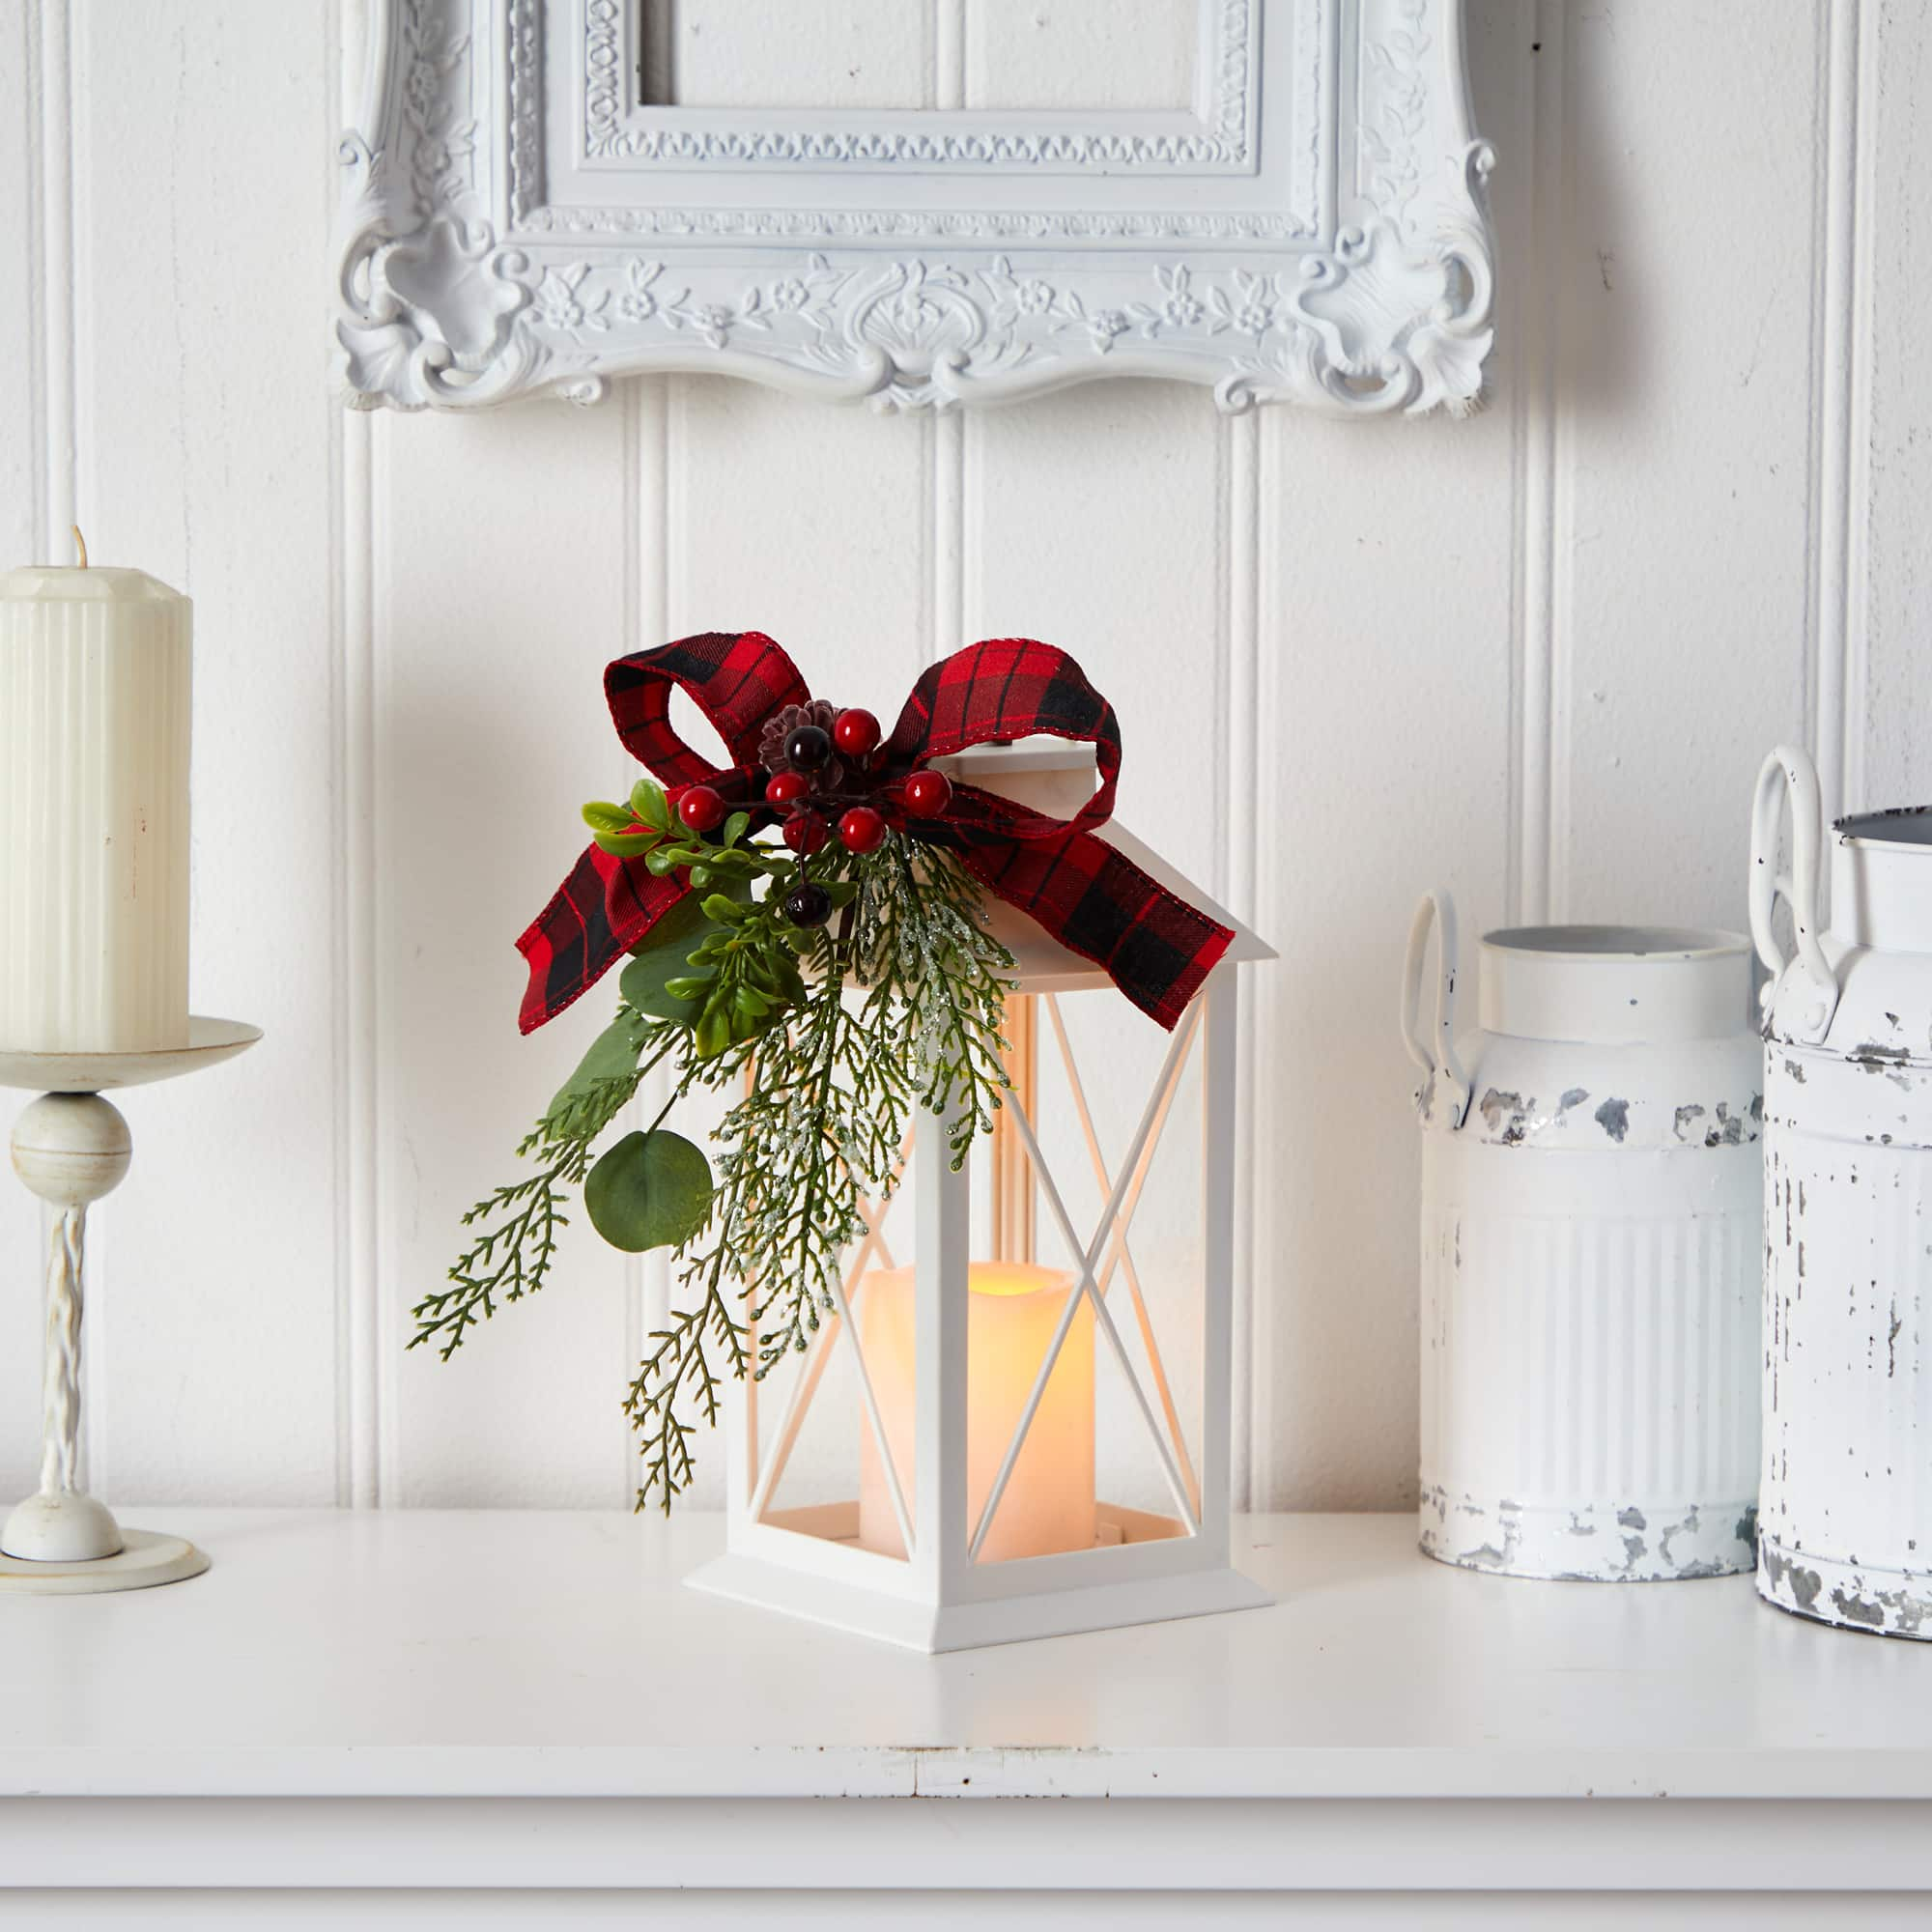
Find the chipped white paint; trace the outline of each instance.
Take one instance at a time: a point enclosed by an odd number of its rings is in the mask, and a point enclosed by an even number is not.
[[[1780,747],[1762,769],[1754,807],[1750,885],[1753,936],[1772,978],[1765,990],[1765,1430],[1758,1590],[1773,1605],[1827,1622],[1895,1634],[1932,1638],[1932,1475],[1926,1442],[1932,1378],[1922,1348],[1932,1286],[1932,809],[1868,813],[1837,821],[1831,850],[1831,926],[1821,919],[1818,890],[1823,819],[1817,775],[1804,752]],[[1790,902],[1797,948],[1787,959],[1772,920],[1779,896]],[[1790,871],[1776,870],[1779,821],[1788,793],[1793,820]]]
[[[1748,943],[1736,933],[1666,928],[1551,926],[1491,932],[1482,943],[1481,1029],[1454,1040],[1457,949],[1447,895],[1425,897],[1412,926],[1403,1007],[1403,1034],[1423,1079],[1416,1100],[1425,1130],[1422,1221],[1421,1548],[1443,1561],[1521,1576],[1606,1581],[1698,1578],[1750,1568],[1757,1437],[1755,1251],[1761,1192],[1756,1043],[1747,1028]],[[1441,925],[1433,1045],[1416,1025],[1432,908]]]

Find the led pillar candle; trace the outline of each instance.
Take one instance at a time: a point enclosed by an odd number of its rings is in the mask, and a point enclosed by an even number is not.
[[[137,570],[86,567],[35,567],[0,574],[0,1049],[46,1052],[135,1052],[187,1045],[188,860],[191,619],[189,600]]]
[[[1094,1345],[1093,1308],[1084,1298],[1076,1313],[980,1556],[986,1562],[1092,1548],[1095,1539]],[[967,1519],[975,1529],[1074,1284],[1065,1272],[1017,1263],[981,1262],[969,1268]],[[909,1516],[914,1508],[915,1290],[912,1268],[869,1272],[857,1315],[866,1360]],[[860,1544],[895,1557],[905,1553],[870,1424],[862,1419]]]

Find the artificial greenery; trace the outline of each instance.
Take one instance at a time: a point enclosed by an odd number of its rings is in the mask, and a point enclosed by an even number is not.
[[[475,1322],[544,1286],[574,1187],[600,1236],[624,1250],[672,1249],[681,1296],[624,1400],[643,1456],[638,1505],[669,1502],[692,1480],[695,1429],[716,1421],[725,1376],[762,1376],[788,1353],[803,1350],[833,1304],[843,1251],[866,1231],[862,1203],[891,1196],[914,1108],[946,1115],[955,1167],[1001,1104],[1004,1006],[1013,960],[987,929],[976,883],[945,849],[894,833],[863,854],[831,839],[805,858],[749,836],[749,816],[734,812],[710,836],[689,833],[657,784],[640,780],[626,807],[597,802],[583,810],[598,843],[663,875],[685,874],[693,891],[653,927],[619,978],[621,1008],[519,1149],[535,1172],[495,1190],[463,1217],[475,1236],[442,1289],[417,1304],[415,1345],[434,1342],[447,1360]],[[697,1090],[744,1090],[716,1131],[716,1160],[664,1123],[678,1102]],[[671,1095],[648,1126],[623,1134],[592,1163],[596,1144],[621,1120],[646,1075],[662,1064],[672,1071]],[[833,923],[797,923],[801,888],[821,888]]]

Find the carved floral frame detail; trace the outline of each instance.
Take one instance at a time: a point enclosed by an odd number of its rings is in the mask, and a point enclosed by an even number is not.
[[[612,376],[659,370],[708,371],[897,411],[1011,400],[1108,375],[1166,376],[1210,384],[1223,411],[1287,401],[1349,414],[1467,411],[1478,403],[1492,337],[1492,249],[1484,192],[1492,153],[1468,127],[1460,0],[1203,0],[1204,114],[1181,131],[1145,117],[886,116],[812,117],[626,110],[620,82],[629,0],[374,0],[369,107],[338,150],[348,176],[337,273],[337,369],[353,407],[471,410],[539,391],[594,402]],[[1291,87],[1279,206],[1212,205],[1216,181],[1253,179],[1269,144],[1260,45],[1275,35],[1274,85]],[[821,205],[769,190],[792,167],[862,185]],[[972,184],[974,205],[928,191],[940,177]],[[690,187],[697,180],[725,183],[724,202]],[[570,176],[570,194],[550,199],[551,172]],[[1031,176],[1023,205],[998,188]],[[1184,176],[1192,190],[1178,207],[1170,184]],[[1145,186],[1122,206],[1121,177]]]

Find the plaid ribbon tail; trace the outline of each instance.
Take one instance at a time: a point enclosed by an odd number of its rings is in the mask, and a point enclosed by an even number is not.
[[[647,934],[691,890],[680,878],[655,878],[640,862],[610,855],[594,844],[586,849],[545,909],[516,943],[529,968],[529,978],[519,1013],[519,1032],[527,1035],[569,1007]]]
[[[1089,831],[1074,830],[1059,840],[984,840],[956,851],[963,866],[991,892],[1026,914],[1056,941],[1105,970],[1121,992],[1163,1028],[1171,1032],[1232,942],[1234,932],[1160,885],[1122,853]]]

